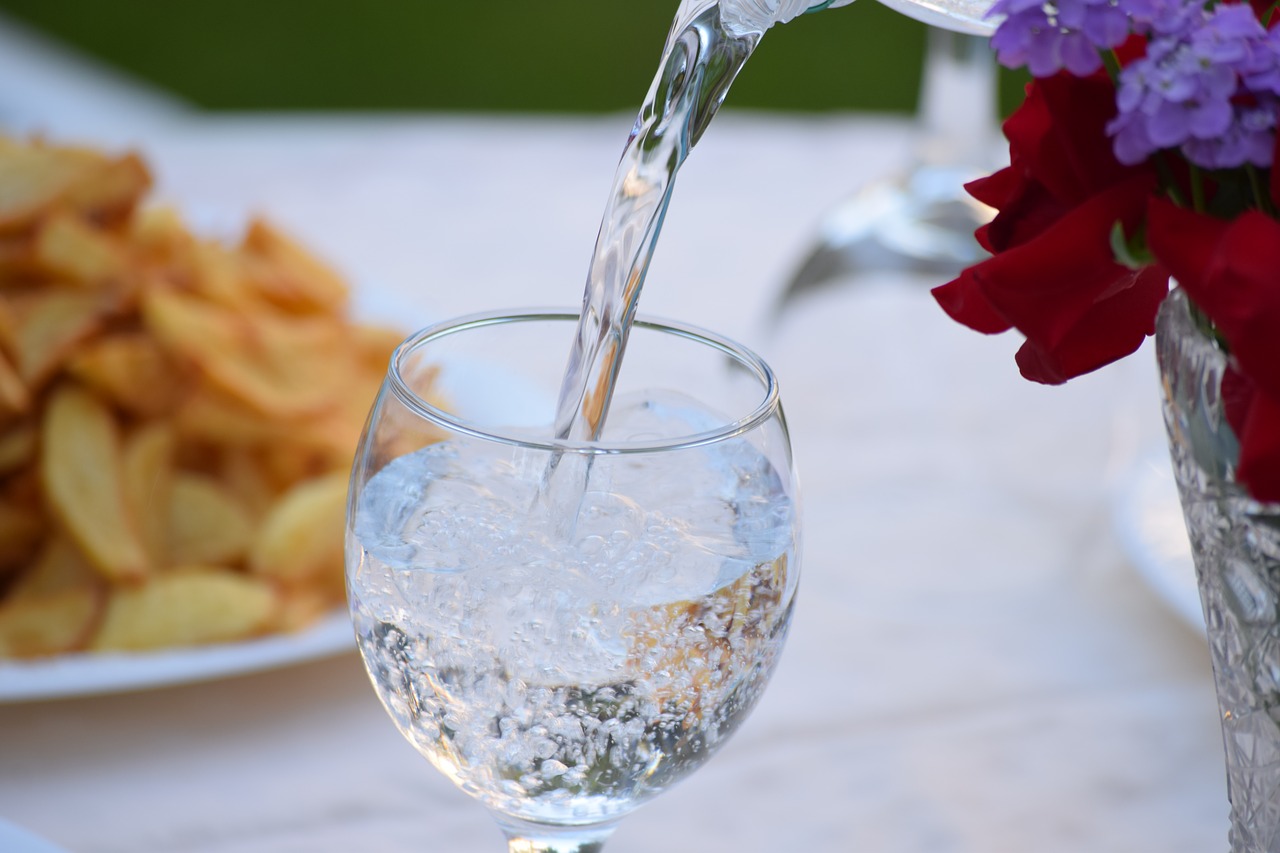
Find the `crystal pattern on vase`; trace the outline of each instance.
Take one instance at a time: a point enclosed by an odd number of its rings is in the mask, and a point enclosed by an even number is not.
[[[1231,813],[1230,850],[1234,853],[1280,853],[1280,568],[1280,505],[1253,501],[1233,477],[1239,444],[1226,418],[1220,386],[1229,358],[1198,319],[1184,294],[1175,288],[1161,309],[1157,322],[1157,352],[1162,384],[1164,414],[1175,475],[1190,539],[1207,629],[1222,725]]]

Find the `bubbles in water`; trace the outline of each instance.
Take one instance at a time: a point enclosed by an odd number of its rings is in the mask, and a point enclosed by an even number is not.
[[[503,809],[535,819],[563,819],[566,814],[611,815],[650,795],[701,762],[755,702],[784,638],[794,591],[792,505],[778,477],[745,439],[693,452],[596,458],[581,513],[568,541],[551,518],[528,513],[538,494],[537,476],[471,446],[435,446],[394,461],[373,477],[361,493],[354,533],[364,547],[351,579],[352,604],[362,651],[391,715],[420,750],[464,787]],[[397,534],[410,540],[392,548]]]

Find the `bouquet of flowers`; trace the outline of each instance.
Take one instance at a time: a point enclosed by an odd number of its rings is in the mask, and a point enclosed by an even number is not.
[[[967,186],[970,193],[999,212],[977,237],[993,255],[933,292],[948,315],[981,333],[1017,330],[1027,338],[1016,359],[1025,378],[1054,385],[1126,356],[1154,332],[1156,312],[1174,279],[1230,360],[1222,389],[1226,415],[1241,444],[1236,477],[1259,500],[1280,501],[1280,169],[1275,169],[1280,94],[1280,1],[1206,3],[1202,0],[997,0],[991,14],[1005,16],[991,40],[1002,65],[1027,68],[1033,76],[1024,101],[1003,126],[1010,145],[1010,166]]]

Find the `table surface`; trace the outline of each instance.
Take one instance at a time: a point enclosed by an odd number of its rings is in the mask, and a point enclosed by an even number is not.
[[[780,316],[769,309],[824,212],[854,189],[911,164],[912,127],[872,116],[789,117],[728,113],[708,133],[683,173],[642,304],[646,311],[708,326],[754,345],[778,370],[805,491],[805,551],[800,607],[787,650],[767,695],[739,733],[703,770],[621,823],[609,850],[874,851],[881,853],[1106,853],[1224,849],[1227,801],[1210,665],[1202,639],[1167,608],[1135,572],[1114,529],[1112,503],[1136,452],[1160,440],[1151,351],[1059,389],[1035,386],[1017,377],[1012,336],[982,337],[952,324],[928,297],[929,279],[871,270],[799,301]],[[208,233],[232,235],[249,214],[264,213],[316,247],[356,282],[363,302],[413,325],[479,309],[578,302],[591,239],[631,117],[201,116],[62,56],[0,20],[0,129],[140,148],[155,167],[160,195],[177,203]],[[454,788],[401,740],[375,699],[354,651],[248,676],[132,693],[0,706],[0,815],[78,853],[253,853],[501,850],[501,836],[484,809]]]

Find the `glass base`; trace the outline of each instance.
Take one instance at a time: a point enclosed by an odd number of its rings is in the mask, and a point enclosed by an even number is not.
[[[603,849],[605,841],[610,837],[616,827],[616,823],[594,824],[583,826],[558,826],[525,822],[501,817],[498,822],[508,841],[509,853],[600,853]]]
[[[963,269],[989,256],[973,236],[976,229],[990,219],[990,211],[966,194],[963,184],[979,175],[969,167],[922,166],[909,175],[871,185],[831,210],[824,219],[817,240],[776,298],[769,320],[777,322],[795,301],[833,286],[856,284],[861,274],[877,271],[896,271],[913,275],[932,286],[957,276]]]

